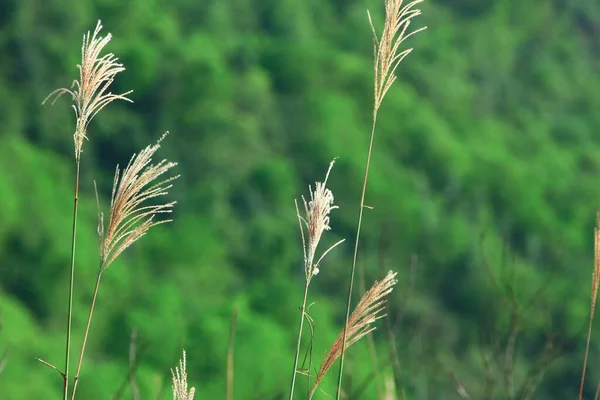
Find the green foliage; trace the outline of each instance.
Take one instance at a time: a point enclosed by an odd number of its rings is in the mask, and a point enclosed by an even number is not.
[[[235,372],[235,398],[278,398],[287,390],[303,283],[302,256],[293,200],[324,174],[331,158],[340,157],[329,181],[340,209],[332,216],[330,241],[353,238],[368,139],[372,102],[372,46],[365,8],[371,9],[376,26],[382,25],[382,1],[136,1],[55,2],[30,0],[0,4],[0,281],[0,351],[11,346],[6,366],[0,375],[0,392],[5,399],[59,398],[61,384],[58,374],[34,360],[36,356],[59,366],[62,360],[72,207],[74,119],[66,97],[50,107],[39,104],[56,87],[66,86],[76,77],[82,33],[93,28],[98,17],[115,37],[109,47],[128,68],[115,82],[114,93],[133,89],[134,104],[111,104],[92,122],[82,158],[82,188],[75,291],[74,350],[80,345],[98,264],[95,202],[92,181],[98,181],[102,211],[107,212],[114,168],[167,130],[172,133],[159,156],[179,162],[180,181],[169,196],[178,201],[173,224],[151,232],[105,272],[78,394],[83,398],[110,398],[127,378],[130,333],[138,331],[139,366],[135,375],[141,398],[169,397],[170,372],[185,347],[188,353],[188,373],[198,399],[223,398],[229,323],[234,306],[239,308]],[[452,1],[432,0],[424,3],[422,22],[430,29],[408,41],[415,50],[403,63],[380,113],[367,200],[362,259],[368,282],[381,277],[380,263],[399,272],[400,281],[390,313],[403,309],[404,321],[396,333],[406,399],[453,398],[454,386],[449,371],[476,397],[486,382],[481,359],[499,342],[504,344],[510,327],[511,295],[522,308],[523,329],[518,344],[517,381],[536,363],[549,331],[576,348],[552,365],[534,398],[565,398],[577,392],[582,330],[588,316],[593,226],[600,196],[600,142],[597,138],[600,110],[596,4],[590,0],[575,2]],[[317,365],[340,330],[352,246],[346,242],[329,256],[311,287],[311,313],[317,325],[314,356]],[[352,389],[373,370],[366,347],[356,346],[348,360]],[[381,361],[387,352],[383,323],[376,334]],[[411,253],[419,256],[411,291],[409,263]],[[546,288],[531,307],[524,307],[540,287]],[[362,398],[377,398],[373,383]],[[325,382],[324,391],[334,393],[333,382]],[[504,393],[498,374],[497,394]]]

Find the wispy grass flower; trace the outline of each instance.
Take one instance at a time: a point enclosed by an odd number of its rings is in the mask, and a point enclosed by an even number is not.
[[[71,398],[74,400],[96,301],[100,283],[103,273],[118,256],[126,249],[147,233],[151,227],[172,221],[168,219],[156,221],[155,217],[162,213],[170,213],[176,202],[152,204],[146,204],[147,201],[166,195],[171,187],[173,182],[179,175],[171,177],[155,183],[157,179],[178,164],[164,159],[156,164],[151,164],[153,156],[159,148],[165,134],[156,143],[145,148],[138,154],[133,156],[122,174],[117,165],[113,186],[108,226],[105,230],[102,212],[98,212],[98,231],[100,242],[100,264],[84,337]]]
[[[402,50],[400,48],[401,44],[409,37],[427,28],[424,27],[408,33],[407,32],[412,18],[421,14],[421,10],[412,8],[424,0],[414,0],[403,7],[403,0],[387,0],[385,3],[385,19],[384,28],[380,38],[378,37],[369,12],[367,11],[374,38],[374,97],[375,101],[374,112],[376,113],[380,106],[386,93],[396,79],[395,71],[400,63],[414,48],[409,48]]]
[[[312,398],[318,386],[331,367],[341,355],[344,339],[344,331],[346,335],[346,341],[345,348],[349,347],[374,330],[373,322],[385,316],[383,312],[385,308],[386,296],[392,292],[394,286],[397,282],[396,277],[397,273],[390,271],[382,281],[376,282],[364,295],[351,315],[346,327],[338,336],[321,365],[316,377],[310,396]]]
[[[194,400],[195,388],[191,387],[188,391],[187,373],[186,368],[186,353],[184,349],[183,353],[183,357],[180,361],[179,366],[175,368],[175,371],[171,370],[173,382],[173,400]]]
[[[350,280],[348,287],[348,298],[346,308],[346,327],[349,321],[354,279],[357,261],[360,235],[362,226],[363,212],[366,206],[365,199],[377,120],[378,111],[388,90],[396,80],[395,72],[401,61],[411,52],[412,48],[402,50],[401,46],[407,38],[426,28],[421,28],[407,34],[411,19],[421,14],[420,10],[412,8],[424,0],[414,0],[403,7],[403,0],[385,0],[385,19],[383,31],[379,38],[369,12],[367,11],[369,22],[373,32],[374,48],[374,98],[372,127],[366,161],[356,234]],[[344,364],[346,341],[346,333],[344,328],[341,351],[336,400],[340,400]]]
[[[77,223],[78,215],[80,164],[83,142],[86,137],[88,125],[95,115],[105,106],[114,100],[120,99],[132,102],[126,97],[131,91],[118,95],[111,93],[108,89],[117,74],[125,69],[115,56],[111,53],[100,57],[101,52],[111,39],[110,33],[105,37],[98,36],[102,26],[99,20],[92,36],[89,31],[83,36],[82,53],[82,60],[78,67],[80,74],[80,79],[73,82],[72,89],[61,88],[54,91],[42,102],[45,103],[48,99],[53,98],[52,105],[62,94],[70,94],[74,102],[73,107],[75,111],[76,125],[74,136],[74,142],[76,166],[73,215],[72,244],[68,298],[65,359],[65,368],[61,374],[64,380],[63,393],[63,400],[68,400],[70,352],[71,347],[72,315],[74,284]]]
[[[291,383],[289,400],[293,399],[302,336],[304,319],[309,318],[306,313],[306,306],[309,286],[312,278],[319,273],[319,264],[323,259],[331,250],[345,240],[341,240],[331,246],[314,263],[317,248],[324,231],[331,229],[329,225],[330,219],[329,215],[331,211],[338,208],[333,204],[334,198],[332,191],[326,187],[327,181],[335,160],[330,163],[324,182],[316,182],[314,191],[309,185],[310,195],[310,201],[307,201],[303,195],[302,198],[304,208],[305,216],[301,216],[297,201],[295,202],[302,240],[305,275],[305,287],[301,312],[301,318],[299,326],[292,379]],[[307,231],[305,235],[304,227]]]
[[[99,20],[92,36],[89,31],[83,36],[82,55],[82,62],[77,66],[80,72],[80,79],[73,82],[74,89],[61,88],[52,92],[43,102],[53,97],[52,104],[63,94],[70,94],[74,101],[73,107],[76,115],[76,128],[74,137],[76,161],[80,159],[84,139],[86,138],[88,125],[95,115],[105,106],[115,100],[119,99],[132,102],[127,96],[131,91],[120,94],[114,94],[108,90],[116,75],[125,70],[123,66],[113,54],[109,53],[100,58],[100,54],[103,49],[110,41],[112,37],[110,33],[103,37],[98,35],[103,26]]]
[[[578,398],[580,400],[582,399],[588,357],[593,323],[597,299],[598,290],[600,282],[600,213],[598,211],[596,225],[594,232],[594,265],[591,282],[592,286],[590,304],[590,313],[588,323],[588,333],[586,343],[586,349],[584,355],[584,360],[582,369],[582,373]],[[595,398],[598,398],[600,391],[600,381],[597,387]]]
[[[105,234],[101,213],[100,216],[99,233],[101,244],[100,256],[102,268],[106,269],[123,251],[147,233],[151,227],[172,221],[170,219],[160,220],[154,220],[158,213],[170,213],[176,202],[157,204],[144,205],[145,201],[165,195],[172,186],[171,182],[177,179],[179,175],[171,177],[157,183],[153,183],[161,176],[178,164],[164,159],[156,164],[151,164],[153,155],[160,148],[160,144],[166,134],[155,144],[145,148],[138,154],[133,156],[121,175],[117,165],[114,179],[112,192],[109,223]]]
[[[325,178],[323,182],[316,182],[314,192],[309,185],[310,195],[310,201],[307,202],[303,195],[302,198],[305,213],[305,217],[301,216],[297,202],[296,203],[297,216],[299,221],[303,245],[303,250],[306,280],[309,282],[313,276],[319,273],[319,265],[323,258],[336,246],[343,242],[342,239],[327,249],[316,262],[314,262],[316,251],[322,235],[324,231],[331,229],[329,225],[330,219],[329,215],[331,211],[339,207],[333,204],[334,198],[332,191],[326,187],[327,182],[330,172],[336,160],[333,160],[330,165]],[[307,236],[304,232],[304,226],[307,230]]]

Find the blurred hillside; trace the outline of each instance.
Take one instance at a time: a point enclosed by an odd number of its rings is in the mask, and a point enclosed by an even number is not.
[[[10,348],[6,365],[0,374],[0,399],[59,399],[61,378],[33,357],[60,364],[63,360],[72,208],[74,117],[67,96],[53,106],[40,104],[53,89],[67,87],[78,77],[82,35],[101,21],[113,38],[106,51],[115,53],[127,69],[117,77],[112,90],[117,94],[132,89],[132,103],[113,102],[91,123],[83,154],[74,320],[74,349],[80,345],[97,269],[96,205],[92,181],[97,181],[104,212],[108,209],[114,168],[169,130],[159,156],[178,162],[180,177],[168,198],[178,201],[173,223],[154,229],[105,272],[78,393],[82,399],[110,399],[128,377],[130,336],[136,330],[139,363],[135,376],[142,399],[170,398],[170,374],[184,347],[188,354],[188,373],[198,399],[224,398],[228,332],[233,307],[240,309],[235,349],[235,399],[284,399],[288,388],[303,287],[302,249],[293,202],[325,175],[330,160],[339,157],[328,181],[340,210],[334,210],[326,242],[348,239],[328,256],[311,288],[311,314],[316,323],[315,356],[318,362],[341,328],[372,113],[372,37],[365,11],[370,10],[377,28],[382,26],[384,2],[377,0],[146,0],[116,1],[3,0],[0,4],[0,349]],[[405,399],[459,399],[455,386],[460,383],[475,398],[528,398],[529,383],[540,383],[531,399],[574,399],[579,388],[593,261],[593,230],[600,201],[600,5],[592,0],[427,0],[413,26],[429,28],[405,43],[416,50],[398,68],[398,80],[388,94],[379,115],[367,201],[360,260],[368,285],[387,269],[398,271],[400,281],[389,303],[399,367],[386,361],[390,346],[383,320],[375,334],[383,375],[395,378]],[[347,389],[356,394],[373,369],[365,341],[349,350]],[[599,375],[598,336],[593,336],[585,398],[592,398]],[[376,383],[371,381],[360,398],[377,399]],[[335,386],[333,373],[322,388],[331,395]],[[514,364],[506,357],[515,339]],[[507,369],[515,381],[506,383]]]

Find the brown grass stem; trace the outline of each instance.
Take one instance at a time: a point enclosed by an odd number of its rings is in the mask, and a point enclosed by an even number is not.
[[[126,168],[121,172],[117,166],[114,179],[109,220],[105,231],[103,215],[98,208],[98,230],[100,253],[100,265],[89,313],[73,387],[71,400],[74,400],[94,310],[102,274],[121,253],[147,233],[151,227],[172,221],[167,219],[158,221],[153,220],[159,213],[170,213],[175,202],[146,205],[146,201],[165,195],[172,186],[171,182],[180,176],[174,176],[154,184],[157,179],[178,164],[164,160],[151,165],[154,153],[160,148],[160,144],[166,134],[154,145],[148,146],[133,156]],[[96,192],[98,207],[99,200]]]
[[[582,400],[586,369],[592,330],[593,320],[596,304],[599,283],[600,281],[600,212],[597,215],[597,222],[594,234],[594,265],[592,279],[592,286],[590,308],[590,314],[588,324],[588,332],[586,342],[586,349],[585,351],[578,400]]]
[[[76,373],[74,379],[73,388],[72,393],[71,400],[74,400],[79,379],[82,364],[87,342],[88,337],[96,301],[103,270],[104,269],[100,268],[97,278],[96,282],[93,296],[88,317],[88,319],[81,349]]]
[[[52,364],[42,359],[36,357],[35,359],[45,365],[55,370],[56,371],[64,378],[64,373],[58,368]]]

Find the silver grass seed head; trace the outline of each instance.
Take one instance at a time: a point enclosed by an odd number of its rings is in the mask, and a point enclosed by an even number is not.
[[[79,80],[75,80],[72,85],[73,89],[61,88],[54,91],[45,99],[43,103],[53,97],[52,104],[63,94],[70,94],[73,99],[73,107],[76,118],[76,127],[74,135],[75,154],[76,160],[80,159],[84,139],[87,138],[87,129],[90,122],[100,110],[113,101],[118,99],[133,102],[126,96],[133,91],[128,91],[122,94],[114,94],[108,90],[117,74],[125,70],[123,64],[119,63],[117,58],[111,53],[99,56],[103,49],[110,41],[112,37],[110,33],[103,37],[98,35],[102,27],[100,20],[97,25],[92,35],[88,32],[83,37],[82,52],[82,60],[78,67],[80,74]]]
[[[177,165],[177,163],[164,160],[152,165],[152,157],[160,147],[160,144],[166,134],[155,144],[148,146],[132,157],[127,167],[121,172],[118,166],[115,173],[108,226],[104,229],[102,216],[100,213],[98,231],[100,235],[101,249],[100,259],[103,270],[107,268],[122,252],[147,233],[151,227],[172,221],[170,219],[156,220],[159,214],[170,213],[176,202],[149,204],[147,202],[166,195],[172,186],[172,182],[177,179],[179,175],[169,177],[157,182],[158,178]]]
[[[319,263],[329,251],[342,242],[341,240],[325,251],[319,259],[315,262],[315,256],[318,245],[324,231],[332,229],[329,224],[330,220],[329,214],[332,210],[340,208],[334,204],[334,197],[332,191],[326,186],[328,178],[335,162],[335,158],[330,164],[325,178],[323,182],[316,182],[314,192],[311,185],[309,186],[310,196],[308,203],[303,195],[302,198],[305,214],[305,218],[300,215],[297,204],[296,205],[298,218],[300,222],[300,227],[302,236],[304,256],[305,272],[307,281],[319,273]],[[307,228],[307,237],[305,237],[303,226]]]

